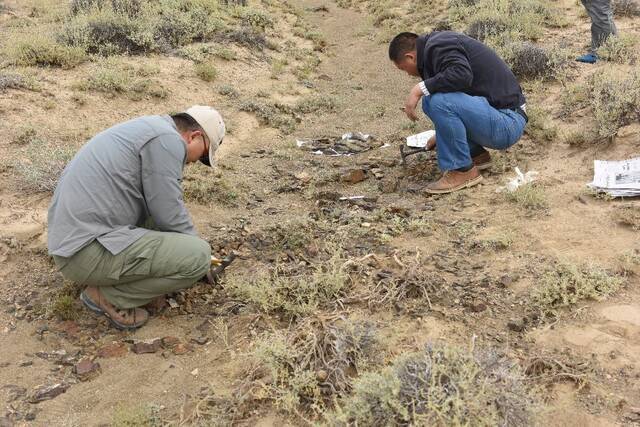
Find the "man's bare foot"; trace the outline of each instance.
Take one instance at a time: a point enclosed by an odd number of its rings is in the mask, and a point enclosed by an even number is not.
[[[145,310],[141,308],[123,309],[119,309],[111,304],[102,294],[98,287],[88,287],[81,293],[80,298],[84,305],[95,313],[105,315],[116,328],[123,330],[131,330],[136,329],[142,326],[148,321],[149,313]]]

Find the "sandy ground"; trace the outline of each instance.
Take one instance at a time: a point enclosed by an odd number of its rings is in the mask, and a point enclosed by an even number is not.
[[[362,163],[393,161],[382,168],[388,177],[401,177],[397,192],[382,192],[373,177],[354,185],[331,181],[326,188],[347,195],[376,196],[378,206],[400,206],[415,212],[428,212],[444,232],[456,221],[470,222],[480,237],[507,231],[515,237],[508,251],[490,253],[453,245],[438,238],[405,233],[390,240],[391,253],[419,252],[436,269],[435,254],[447,251],[457,260],[449,280],[467,283],[459,299],[438,302],[433,310],[416,317],[406,313],[375,312],[356,306],[348,309],[352,317],[372,317],[386,336],[395,336],[388,357],[416,348],[433,339],[466,345],[475,336],[479,345],[499,345],[520,361],[539,353],[590,361],[595,373],[587,388],[579,388],[570,380],[550,384],[548,409],[542,416],[541,424],[559,426],[634,425],[626,415],[640,406],[640,313],[638,276],[630,276],[624,289],[604,302],[585,301],[552,323],[516,331],[507,328],[507,321],[524,316],[523,297],[552,259],[617,269],[621,253],[640,249],[639,233],[616,223],[613,211],[622,203],[638,207],[638,203],[601,200],[585,195],[584,184],[592,178],[592,160],[624,158],[637,154],[640,140],[637,124],[625,128],[612,146],[574,148],[555,141],[542,145],[526,137],[516,151],[522,169],[540,171],[550,209],[535,216],[507,202],[495,191],[511,173],[489,173],[481,186],[450,196],[430,198],[407,189],[437,175],[435,164],[429,158],[411,162],[418,174],[410,178],[399,163],[398,145],[411,131],[399,107],[413,81],[395,70],[386,57],[386,47],[367,36],[372,27],[365,13],[314,0],[294,1],[306,19],[325,36],[328,44],[309,90],[290,73],[294,60],[277,79],[270,78],[270,65],[241,50],[237,61],[220,62],[218,81],[206,85],[193,75],[189,61],[180,58],[152,57],[128,59],[160,66],[160,78],[171,91],[166,99],[134,102],[124,97],[109,98],[95,93],[82,94],[87,99],[83,106],[74,101],[73,81],[91,72],[91,64],[73,70],[31,69],[44,88],[41,92],[11,90],[0,94],[0,149],[6,157],[29,155],[11,143],[23,125],[30,124],[42,136],[78,146],[99,129],[137,115],[172,111],[197,102],[216,105],[228,119],[232,132],[221,149],[218,172],[209,172],[198,166],[189,166],[188,179],[219,174],[239,195],[236,205],[188,203],[199,231],[214,244],[243,227],[252,230],[309,217],[317,203],[305,190],[278,192],[283,182],[304,171],[317,181]],[[16,190],[12,168],[3,168],[0,189],[0,373],[0,426],[4,413],[19,425],[110,425],[117,410],[151,405],[160,418],[173,421],[188,420],[203,390],[214,390],[216,396],[228,396],[250,369],[245,358],[258,334],[279,322],[249,309],[226,311],[214,296],[191,301],[192,309],[175,309],[132,334],[119,333],[84,311],[77,321],[63,322],[48,314],[47,305],[63,283],[46,253],[46,212],[50,194],[24,194]],[[258,92],[266,92],[271,100],[292,103],[314,92],[337,98],[337,109],[304,116],[294,135],[285,135],[260,123],[253,114],[238,111],[238,102],[218,93],[220,85],[236,86],[242,98],[255,99]],[[364,131],[391,145],[351,159],[313,156],[295,148],[295,138],[340,134],[347,131]],[[169,336],[190,344],[190,351],[180,356],[166,349],[153,354],[126,353],[113,358],[96,356],[110,343]],[[96,358],[102,373],[88,381],[76,381],[72,368],[41,358],[36,353],[59,351]],[[561,38],[579,53],[588,37],[588,24],[573,1],[564,0],[561,8],[576,21],[565,30],[549,32],[548,40]],[[66,393],[36,405],[12,397],[10,384],[25,389],[27,394],[38,385],[73,381]],[[551,83],[528,95],[530,104],[539,104],[557,113],[562,90],[559,83]],[[271,408],[258,405],[242,423],[249,425],[282,425],[299,422],[283,418]],[[515,278],[502,290],[475,288],[480,279],[505,277]],[[469,295],[490,307],[484,312],[472,312],[459,303]],[[578,65],[573,72],[580,81],[603,66]],[[638,33],[638,19],[619,19],[620,31]],[[245,253],[234,274],[251,271],[252,253]],[[25,13],[16,2],[6,2],[15,14]],[[281,26],[286,29],[293,16],[283,15]],[[589,117],[571,117],[570,122],[583,123]],[[12,18],[3,13],[0,25]],[[312,9],[327,4],[327,12]],[[295,39],[302,47],[307,41]]]

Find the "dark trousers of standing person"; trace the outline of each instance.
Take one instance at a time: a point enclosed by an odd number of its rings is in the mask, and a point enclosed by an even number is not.
[[[591,29],[592,40],[590,52],[595,54],[597,50],[610,35],[617,35],[617,29],[614,22],[611,0],[581,0],[592,22]]]

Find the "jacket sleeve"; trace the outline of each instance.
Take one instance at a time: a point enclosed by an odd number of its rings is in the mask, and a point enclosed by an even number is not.
[[[148,211],[158,230],[194,235],[198,235],[183,200],[182,183],[182,173],[186,151],[183,141],[174,135],[161,135],[148,142],[140,151],[143,194]]]
[[[473,75],[469,61],[466,52],[460,42],[454,43],[449,42],[433,46],[425,46],[425,49],[430,51],[425,53],[424,57],[431,62],[431,66],[435,73],[433,77],[424,80],[425,85],[430,94],[441,92],[458,92],[463,91],[471,87],[473,80]]]

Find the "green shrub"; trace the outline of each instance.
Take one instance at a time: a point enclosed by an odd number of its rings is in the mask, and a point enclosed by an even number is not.
[[[637,36],[631,35],[621,35],[619,36],[613,36],[608,38],[597,51],[598,56],[602,59],[622,64],[635,64],[638,58]]]
[[[86,54],[82,48],[66,46],[56,43],[49,36],[42,34],[28,34],[14,37],[6,43],[5,54],[11,64],[19,66],[44,66],[59,67],[67,69],[75,67],[86,60]]]
[[[246,26],[256,28],[264,32],[267,28],[273,28],[274,24],[273,19],[268,14],[263,11],[251,8],[240,8],[239,11],[238,16],[242,24]]]
[[[595,119],[596,131],[601,139],[611,138],[615,136],[620,128],[640,119],[640,69],[636,68],[630,72],[623,74],[611,69],[605,69],[600,72],[593,74],[587,85],[588,101],[590,105]]]
[[[352,394],[338,402],[336,410],[327,416],[330,425],[396,426],[413,425],[495,426],[500,425],[512,425],[525,426],[534,424],[534,411],[537,401],[526,385],[523,375],[514,365],[493,353],[475,355],[460,348],[441,345],[426,347],[424,351],[399,356],[392,366],[376,372],[370,372],[362,375],[354,381]]]
[[[10,73],[0,72],[0,93],[4,92],[8,89],[18,89],[37,90],[38,86],[37,85],[32,77],[26,77],[22,75],[14,73]]]
[[[353,374],[364,367],[370,367],[380,359],[377,353],[379,346],[374,326],[368,322],[354,322],[342,318],[329,320],[313,317],[304,320],[289,331],[272,333],[260,340],[253,354],[259,367],[272,381],[268,384],[261,384],[261,391],[266,399],[272,400],[278,408],[292,414],[299,414],[301,410],[320,415],[329,407],[334,399],[347,393],[350,389]]]
[[[551,142],[555,140],[558,134],[558,128],[553,122],[548,112],[539,106],[530,103],[527,107],[527,114],[529,121],[525,128],[525,133],[535,141],[538,142]]]
[[[205,41],[212,40],[216,34],[222,31],[225,26],[216,3],[196,0],[161,0],[152,2],[147,0],[79,0],[71,5],[71,17],[65,24],[59,36],[60,41],[70,46],[81,47],[88,52],[102,55],[125,54],[140,54],[153,51],[165,51],[197,41]]]
[[[296,127],[297,123],[296,118],[291,108],[280,104],[269,104],[250,100],[241,103],[239,107],[240,111],[255,113],[260,123],[280,129],[283,133],[290,134]]]
[[[558,48],[546,49],[529,42],[515,42],[502,45],[497,42],[499,55],[505,60],[517,77],[524,79],[531,79],[540,78],[550,80],[559,77],[560,73],[569,62],[569,56],[567,52]]]
[[[198,77],[202,80],[206,82],[211,82],[215,80],[218,74],[217,70],[213,64],[208,62],[203,62],[195,64],[195,72]]]
[[[573,305],[586,299],[600,300],[616,292],[624,283],[624,279],[597,267],[579,267],[567,264],[560,264],[555,268],[546,272],[539,280],[538,284],[533,290],[531,297],[533,305],[543,313],[551,312],[556,309]]]
[[[301,113],[305,114],[321,112],[330,112],[335,110],[336,106],[335,100],[332,97],[323,95],[318,95],[314,96],[308,97],[297,102],[295,106],[295,110]]]
[[[92,13],[78,15],[64,26],[59,36],[60,42],[70,46],[80,48],[91,54],[97,54],[105,56],[119,54],[140,54],[153,50],[156,45],[153,34],[145,25],[144,21],[108,10],[102,10]]]

